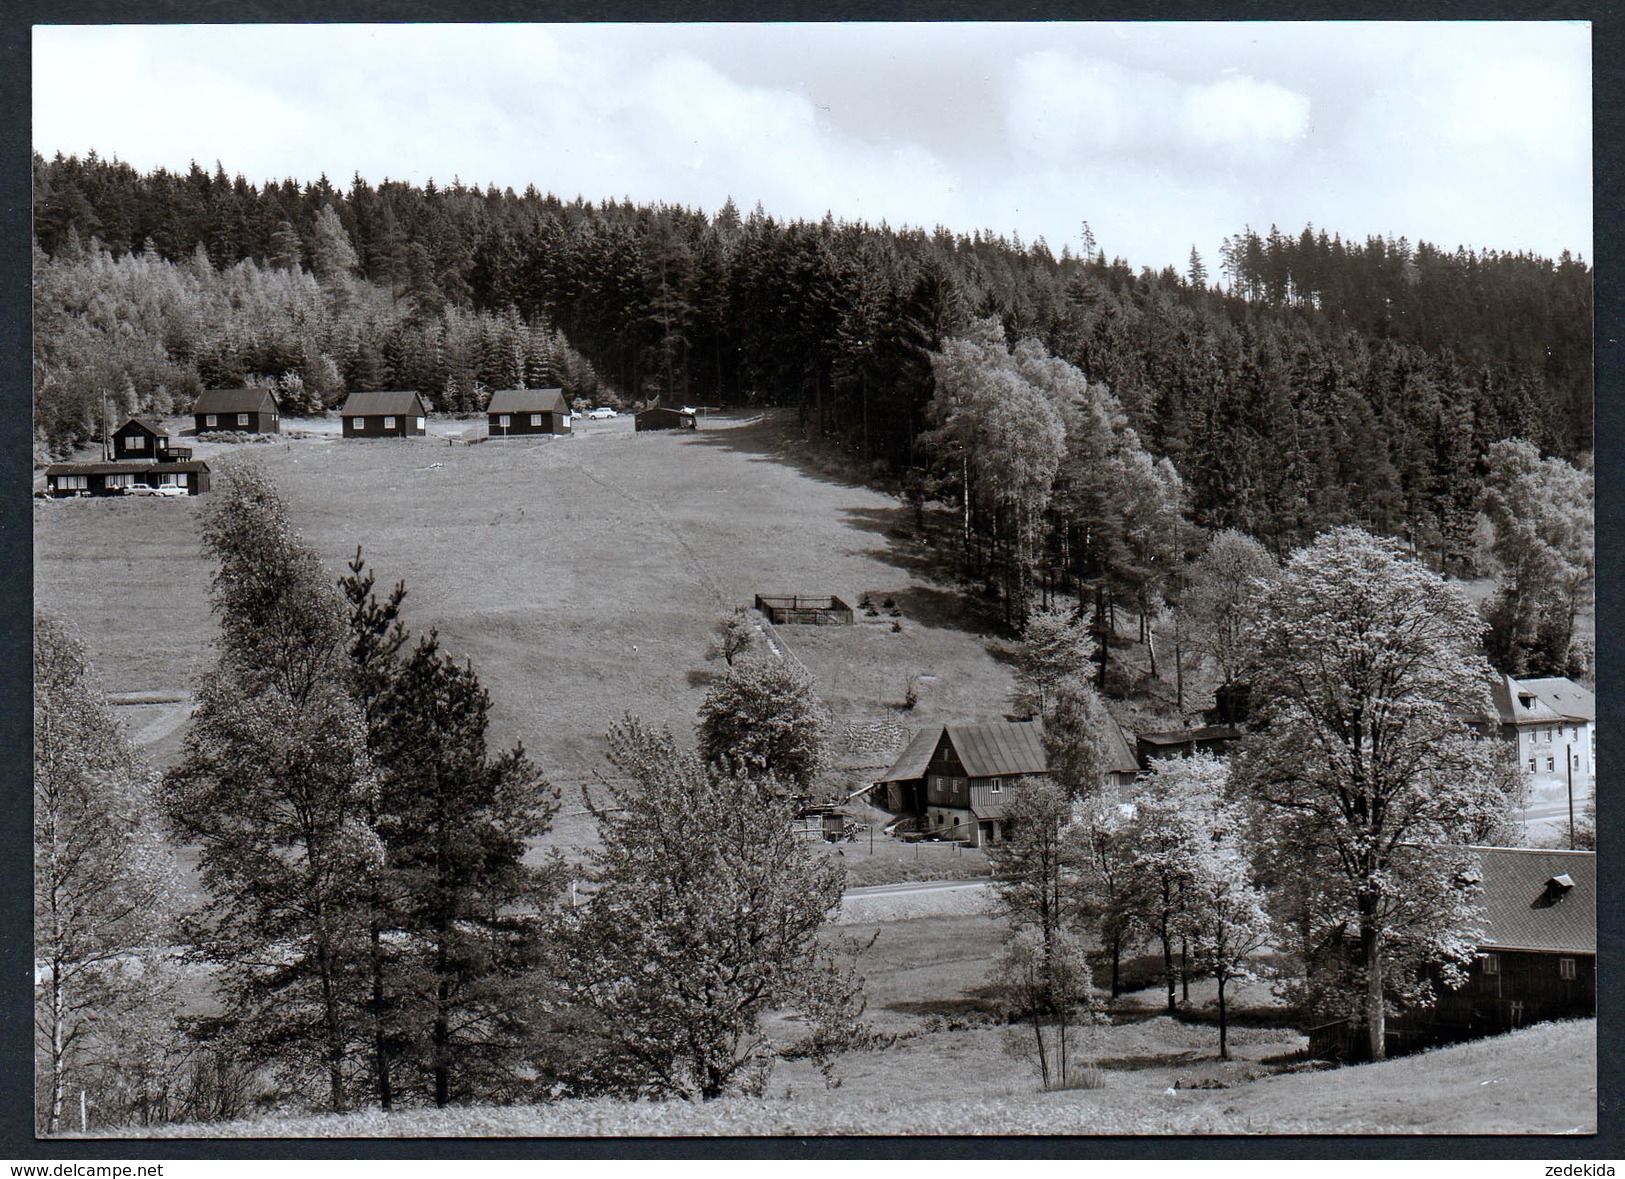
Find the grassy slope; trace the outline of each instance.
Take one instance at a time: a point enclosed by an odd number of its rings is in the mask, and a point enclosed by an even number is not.
[[[842,1087],[825,1091],[807,1071],[779,1070],[762,1098],[731,1098],[705,1105],[571,1101],[550,1106],[413,1111],[164,1128],[164,1137],[503,1135],[508,1136],[804,1134],[1308,1134],[1342,1133],[1453,1134],[1590,1133],[1596,1126],[1595,1021],[1540,1025],[1506,1036],[1395,1061],[1327,1072],[1279,1075],[1222,1089],[1171,1089],[1172,1079],[1190,1079],[1189,1061],[1210,1052],[1211,1031],[1162,1019],[1120,1030],[1153,1043],[1164,1061],[1142,1068],[1109,1071],[1103,1090],[1036,1093],[1031,1068],[1007,1052],[1003,1029],[972,1029],[904,1040],[889,1050],[859,1054],[841,1062]],[[1283,1049],[1267,1035],[1238,1035],[1237,1054],[1257,1058]]]
[[[407,581],[409,624],[419,632],[438,626],[447,649],[471,659],[493,695],[493,739],[504,744],[520,738],[565,791],[569,805],[559,835],[566,845],[585,837],[576,786],[601,774],[602,733],[627,710],[686,733],[716,667],[703,662],[711,624],[723,607],[749,603],[757,592],[896,594],[906,609],[902,627],[789,628],[786,638],[815,674],[838,723],[885,721],[906,725],[998,712],[1009,692],[1010,674],[975,629],[966,629],[947,589],[923,579],[910,559],[894,557],[886,532],[908,518],[893,498],[783,462],[774,423],[719,424],[695,435],[634,435],[630,419],[588,424],[576,437],[448,447],[443,438],[347,443],[330,435],[216,451],[217,464],[252,456],[272,473],[288,502],[294,523],[338,576],[359,543],[382,584]],[[196,539],[198,501],[36,501],[36,575],[39,600],[85,630],[108,688],[115,692],[187,688],[211,663],[207,567]],[[907,671],[931,673],[915,714],[897,711]],[[160,765],[177,755],[181,733],[148,747]],[[845,764],[885,763],[884,755],[842,755]]]

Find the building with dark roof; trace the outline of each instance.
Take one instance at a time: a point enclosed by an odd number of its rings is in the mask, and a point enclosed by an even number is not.
[[[977,846],[1002,840],[1006,805],[1023,778],[1049,776],[1041,721],[935,725],[917,731],[891,767],[875,781],[884,788],[886,809],[914,818],[921,831]],[[1140,769],[1115,723],[1107,737],[1112,750],[1105,784],[1114,786],[1133,781]]]
[[[1518,680],[1500,674],[1489,685],[1494,713],[1473,720],[1483,734],[1497,736],[1511,746],[1514,758],[1529,783],[1531,807],[1567,809],[1561,804],[1571,803],[1577,812],[1593,794],[1595,781],[1595,695],[1564,677]]]
[[[171,445],[171,432],[161,419],[155,416],[139,415],[128,418],[112,435],[112,459],[128,461],[182,461],[191,459],[191,449]]]
[[[52,464],[45,469],[46,493],[55,498],[82,496],[108,496],[126,494],[129,487],[140,486],[147,487],[174,486],[183,487],[191,495],[203,494],[209,487],[209,467],[205,462],[188,460],[156,462],[133,460]]]
[[[270,388],[245,388],[206,389],[196,400],[192,410],[196,432],[231,431],[249,433],[280,433],[279,404]]]
[[[1193,728],[1136,734],[1136,751],[1138,763],[1142,769],[1149,771],[1153,760],[1190,757],[1199,752],[1219,756],[1227,756],[1233,747],[1246,733],[1239,725],[1209,725]]]
[[[419,436],[426,434],[427,407],[417,391],[377,391],[350,393],[341,411],[343,437],[396,437]]]
[[[1436,1000],[1432,1006],[1399,1011],[1387,1021],[1390,1053],[1398,1054],[1456,1040],[1480,1037],[1547,1020],[1591,1017],[1596,1014],[1596,865],[1594,852],[1544,849],[1474,847],[1478,859],[1482,932],[1465,983],[1454,989],[1435,982]],[[1311,1031],[1312,1051],[1349,1056],[1363,1052],[1362,1038],[1341,1021]]]
[[[693,407],[669,405],[656,405],[636,412],[634,422],[635,432],[675,429],[697,429],[697,410]]]
[[[496,438],[516,435],[569,434],[572,428],[572,415],[561,388],[500,390],[492,393],[487,408],[489,437]]]

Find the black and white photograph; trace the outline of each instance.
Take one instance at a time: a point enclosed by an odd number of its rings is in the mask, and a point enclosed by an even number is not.
[[[1592,27],[1587,21],[1093,21],[908,23],[34,24],[32,34],[32,500],[33,594],[33,1134],[40,1140],[1073,1138],[1258,1136],[1593,1136],[1599,1131]]]

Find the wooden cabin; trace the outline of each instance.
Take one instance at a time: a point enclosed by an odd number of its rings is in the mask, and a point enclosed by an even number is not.
[[[1199,752],[1225,757],[1246,732],[1242,727],[1233,725],[1210,725],[1193,728],[1136,734],[1136,760],[1143,770],[1151,771],[1153,760],[1190,757]]]
[[[693,407],[681,407],[669,405],[657,405],[635,412],[635,432],[677,429],[697,430],[697,410]]]
[[[280,432],[279,404],[270,388],[246,388],[208,389],[195,401],[193,411],[196,433],[227,431],[261,434]]]
[[[572,415],[561,388],[500,390],[493,392],[487,407],[489,437],[496,438],[516,435],[569,434],[572,428]]]
[[[377,391],[350,393],[341,411],[343,438],[405,437],[425,435],[428,409],[420,394],[415,391]]]
[[[112,436],[112,460],[118,461],[173,462],[190,460],[192,452],[190,448],[173,446],[169,429],[159,418],[152,416],[135,416],[126,420]]]
[[[205,462],[188,460],[155,462],[131,461],[84,462],[52,464],[45,469],[46,494],[57,499],[78,496],[110,496],[126,494],[128,488],[138,485],[148,487],[173,486],[184,488],[189,495],[200,495],[209,489],[209,467]]]
[[[1541,1021],[1592,1017],[1597,1013],[1596,853],[1588,851],[1477,847],[1483,932],[1464,984],[1454,990],[1435,982],[1436,1002],[1430,1007],[1398,1011],[1385,1022],[1389,1053],[1396,1054],[1498,1033]],[[1356,1059],[1366,1054],[1363,1032],[1345,1020],[1310,1029],[1311,1050],[1318,1054]]]

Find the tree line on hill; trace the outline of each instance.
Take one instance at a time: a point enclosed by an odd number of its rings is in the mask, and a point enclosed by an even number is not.
[[[1011,341],[1030,340],[1110,391],[1148,453],[1179,467],[1193,518],[1208,528],[1239,527],[1282,553],[1330,526],[1355,522],[1384,533],[1426,529],[1418,543],[1457,559],[1468,543],[1488,446],[1510,437],[1528,438],[1542,453],[1577,460],[1591,449],[1591,270],[1584,262],[1371,237],[1359,243],[1307,227],[1297,235],[1244,229],[1225,241],[1218,288],[1194,249],[1188,272],[1135,270],[1098,248],[1086,226],[1080,252],[1000,235],[777,219],[759,207],[743,217],[731,201],[714,214],[668,205],[566,200],[537,191],[368,181],[252,184],[217,170],[139,172],[95,156],[34,159],[37,260],[36,398],[45,444],[59,450],[95,429],[88,391],[120,397],[122,409],[166,408],[198,382],[295,379],[312,400],[330,404],[347,388],[415,387],[442,409],[468,408],[483,389],[536,379],[584,390],[598,382],[622,396],[798,406],[809,429],[896,476],[922,466],[936,379],[928,356],[991,316]],[[166,300],[140,296],[153,283],[172,288]]]

